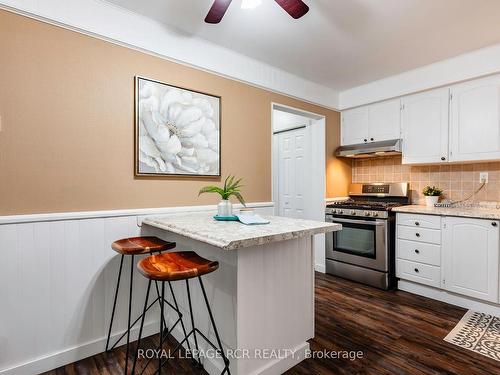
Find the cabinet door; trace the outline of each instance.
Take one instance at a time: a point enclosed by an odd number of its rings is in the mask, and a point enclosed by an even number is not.
[[[440,163],[448,161],[448,141],[449,99],[449,89],[445,88],[403,98],[402,103],[403,164]]]
[[[364,143],[368,141],[368,108],[366,107],[354,108],[356,109],[347,110],[342,112],[342,128],[341,126],[342,145],[348,145],[355,144]]]
[[[442,249],[443,259],[443,285],[446,290],[467,296],[498,303],[499,241],[499,222],[490,220],[446,217],[443,233],[443,245]]]
[[[373,142],[396,139],[400,139],[401,120],[400,122],[401,108],[400,98],[375,104],[369,106],[369,141]]]
[[[450,161],[459,161],[490,160],[500,159],[500,75],[480,79],[454,86],[451,89],[452,98],[451,103],[451,138]]]

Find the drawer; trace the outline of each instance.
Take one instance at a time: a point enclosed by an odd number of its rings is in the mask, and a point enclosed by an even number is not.
[[[396,262],[396,276],[402,279],[411,281],[436,287],[440,287],[440,267],[405,260],[397,259]]]
[[[439,245],[432,244],[414,241],[411,241],[399,239],[397,242],[396,254],[397,258],[407,260],[423,263],[431,265],[440,266],[441,262],[441,246]]]
[[[398,239],[410,240],[413,241],[429,243],[437,244],[441,244],[441,230],[413,227],[398,225],[397,228],[397,233]]]
[[[412,214],[401,213],[397,213],[397,224],[402,225],[414,227],[419,227],[433,229],[441,229],[441,216],[432,215]]]

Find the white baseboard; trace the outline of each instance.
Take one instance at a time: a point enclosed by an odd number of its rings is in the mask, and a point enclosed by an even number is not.
[[[493,315],[500,316],[500,305],[490,303],[459,295],[440,289],[424,285],[411,282],[412,281],[398,280],[398,289],[404,291],[419,295],[454,305],[468,309]]]
[[[322,273],[326,273],[326,268],[325,264],[321,264],[317,263],[315,265],[315,271]]]
[[[23,363],[10,368],[0,370],[0,375],[16,375],[37,374],[42,373],[91,356],[104,352],[106,344],[107,336],[100,339],[85,343],[75,347],[68,348],[60,352],[52,353],[42,357],[34,358]],[[158,333],[158,322],[152,322],[144,325],[143,332],[143,337],[145,337]],[[131,342],[137,340],[139,328],[137,324],[131,331]],[[111,336],[110,342],[113,343],[125,332],[119,332]],[[124,344],[126,340],[122,339],[120,345]]]
[[[269,363],[263,368],[259,371],[259,375],[275,375],[284,373],[301,362],[306,358],[306,351],[308,351],[311,345],[307,342],[305,342],[292,349],[295,353],[293,355],[289,355],[285,358],[277,359]]]

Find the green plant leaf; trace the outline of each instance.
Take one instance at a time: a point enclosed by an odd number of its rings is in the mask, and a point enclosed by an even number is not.
[[[234,195],[242,205],[246,207],[246,204],[242,195],[238,192],[233,192],[232,195]]]
[[[227,184],[229,179],[230,179],[231,175],[228,175],[225,180],[224,185],[224,189],[223,187],[224,192],[227,188]]]
[[[216,193],[220,195],[222,199],[226,200],[233,196],[237,198],[240,203],[246,206],[244,199],[241,193],[241,187],[242,187],[241,183],[242,179],[241,178],[236,180],[236,177],[233,175],[228,175],[224,182],[224,187],[222,188],[213,185],[204,187],[199,191],[198,196],[204,193]]]
[[[199,196],[204,193],[217,193],[221,195],[221,197],[224,193],[224,190],[216,186],[208,186],[201,188],[198,194],[198,196]]]

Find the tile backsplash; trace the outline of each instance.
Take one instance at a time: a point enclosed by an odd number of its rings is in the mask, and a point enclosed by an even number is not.
[[[443,197],[455,201],[467,198],[480,187],[479,172],[489,172],[489,183],[474,196],[468,202],[500,201],[500,162],[477,163],[471,164],[449,164],[418,166],[402,165],[400,156],[372,159],[353,159],[352,164],[352,177],[353,183],[383,182],[410,182],[412,204],[423,204],[424,200],[422,192],[423,188],[428,185],[434,185],[444,190]]]

